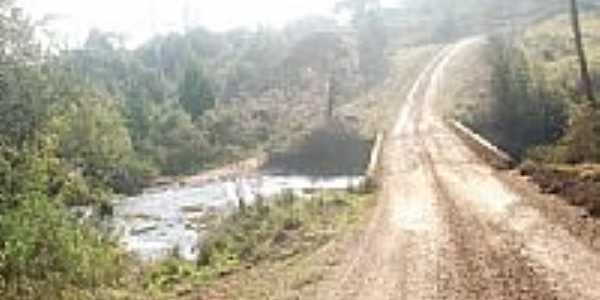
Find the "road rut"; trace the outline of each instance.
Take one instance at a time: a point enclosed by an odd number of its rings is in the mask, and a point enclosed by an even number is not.
[[[481,40],[469,39],[444,48],[422,72],[404,102],[394,130],[386,138],[383,156],[382,187],[379,204],[372,219],[361,238],[355,242],[345,255],[344,265],[335,276],[335,280],[321,286],[318,298],[327,300],[442,299],[600,299],[600,256],[573,237],[558,224],[554,224],[533,207],[527,205],[524,197],[499,178],[494,170],[479,159],[447,126],[436,110],[438,102],[445,100],[442,87],[446,76],[453,76],[446,72],[447,65],[459,53]]]

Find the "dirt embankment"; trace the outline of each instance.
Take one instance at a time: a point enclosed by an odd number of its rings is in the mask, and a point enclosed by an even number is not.
[[[563,166],[543,165],[531,163],[525,163],[520,167],[521,175],[528,176],[530,180],[539,186],[542,193],[553,194],[560,196],[571,205],[583,208],[581,215],[583,217],[593,217],[600,218],[600,166],[596,165],[572,166]]]

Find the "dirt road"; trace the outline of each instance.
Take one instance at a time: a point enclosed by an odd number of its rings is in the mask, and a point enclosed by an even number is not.
[[[528,203],[528,197],[514,188],[491,168],[480,161],[446,125],[435,109],[440,101],[445,101],[440,86],[449,74],[445,72],[447,64],[459,53],[479,40],[465,40],[442,50],[422,73],[414,85],[404,104],[393,132],[388,135],[383,156],[383,172],[381,201],[363,237],[351,246],[335,279],[321,286],[318,298],[327,300],[434,299],[600,299],[600,256]]]

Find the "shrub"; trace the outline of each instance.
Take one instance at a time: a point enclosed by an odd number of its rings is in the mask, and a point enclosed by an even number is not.
[[[63,104],[48,124],[47,135],[55,137],[56,143],[56,154],[61,158],[63,163],[83,176],[92,189],[106,189],[110,188],[119,193],[135,193],[139,191],[143,183],[143,178],[146,174],[146,167],[137,162],[131,139],[124,119],[116,100],[105,94],[87,91],[74,93],[68,98],[69,102]]]
[[[584,107],[577,113],[573,117],[572,122],[565,136],[555,148],[557,162],[568,163],[596,163],[600,162],[600,111],[594,110],[588,107]]]
[[[48,200],[43,194],[32,193],[16,208],[0,216],[0,299],[62,299],[66,290],[92,290],[113,285],[117,283],[123,269],[123,258],[117,250],[116,246],[96,231],[84,225],[79,224],[68,215],[63,207]]]
[[[154,177],[158,176],[158,170],[150,162],[132,158],[124,163],[124,165],[114,170],[112,176],[110,177],[109,184],[116,193],[130,195],[134,195],[142,192],[143,187]]]
[[[489,59],[493,70],[491,84],[491,89],[493,100],[487,112],[480,111],[474,112],[475,117],[469,124],[502,148],[518,158],[523,158],[529,149],[542,145],[550,144],[558,140],[562,135],[568,119],[568,105],[561,95],[552,90],[546,80],[543,73],[538,71],[528,60],[525,52],[518,46],[514,44],[514,37],[493,37],[490,47]]]
[[[167,107],[163,107],[160,115],[153,119],[148,138],[142,147],[141,152],[151,159],[153,163],[160,168],[161,173],[169,175],[178,175],[198,172],[210,158],[209,147],[202,131],[195,127],[189,115],[180,108]]]

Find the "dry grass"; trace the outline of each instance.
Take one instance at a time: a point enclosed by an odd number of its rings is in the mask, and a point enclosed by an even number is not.
[[[566,165],[562,164],[558,165],[542,165],[530,163],[526,163],[521,168],[521,173],[530,177],[532,181],[540,187],[540,191],[544,193],[560,195],[561,199],[565,199],[570,205],[581,207],[585,213],[584,216],[600,217],[600,165],[595,164],[575,165]]]
[[[554,91],[566,97],[572,96],[572,92],[578,90],[578,84],[579,72],[576,53],[573,41],[573,36],[570,25],[570,20],[567,15],[562,15],[555,18],[542,22],[526,31],[522,39],[522,46],[528,54],[528,59],[533,67],[537,69],[538,73],[544,74],[545,78],[549,81],[550,85],[554,87]],[[590,13],[582,16],[582,27],[584,42],[587,52],[588,58],[592,73],[596,75],[600,74],[600,13]]]

